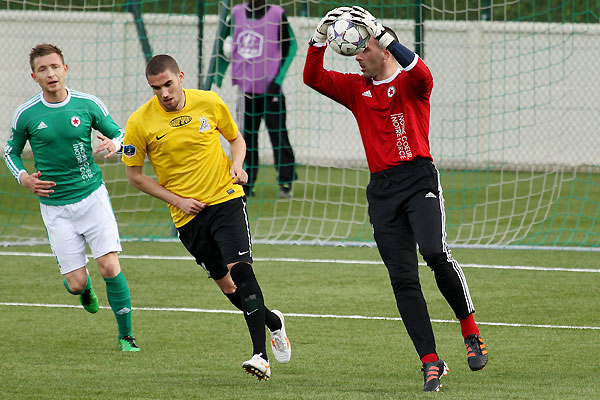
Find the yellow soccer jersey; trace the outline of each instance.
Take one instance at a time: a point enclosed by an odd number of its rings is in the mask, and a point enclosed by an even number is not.
[[[182,111],[168,112],[163,109],[155,96],[131,115],[127,123],[123,147],[122,161],[128,166],[143,166],[146,155],[150,161],[161,186],[182,197],[193,198],[211,205],[221,203],[244,195],[242,187],[234,182],[229,172],[233,162],[225,154],[220,141],[220,134],[228,140],[235,140],[238,129],[226,105],[216,93],[208,91],[185,89],[186,102]],[[195,217],[185,213],[175,206],[168,204],[175,226],[180,228]]]

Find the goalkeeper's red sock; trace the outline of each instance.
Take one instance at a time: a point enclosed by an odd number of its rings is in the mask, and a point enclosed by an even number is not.
[[[421,356],[421,360],[422,364],[426,364],[425,363],[438,361],[439,359],[438,355],[435,353],[430,353],[426,355],[422,357]]]
[[[479,330],[474,320],[473,315],[474,314],[469,314],[469,316],[465,318],[460,320],[461,330],[463,337],[465,338],[470,335],[479,335]]]

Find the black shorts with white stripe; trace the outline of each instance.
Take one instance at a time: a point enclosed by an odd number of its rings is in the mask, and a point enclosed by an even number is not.
[[[228,272],[227,264],[239,262],[252,263],[252,255],[251,238],[245,197],[240,197],[219,204],[208,206],[186,224],[178,228],[179,238],[190,254],[195,257],[197,263],[203,267],[208,272],[210,277],[216,280],[223,278]]]

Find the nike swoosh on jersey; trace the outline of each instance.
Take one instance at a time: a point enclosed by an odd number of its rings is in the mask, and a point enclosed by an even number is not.
[[[249,253],[249,251],[243,251],[245,252],[238,251],[238,255],[241,255],[239,256]]]
[[[168,132],[164,134],[161,136],[156,135],[158,136],[156,136],[156,140],[159,140],[166,136],[168,133]]]

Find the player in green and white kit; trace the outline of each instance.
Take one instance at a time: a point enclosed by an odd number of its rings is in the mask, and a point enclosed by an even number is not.
[[[116,319],[119,333],[118,340],[122,351],[140,351],[132,336],[131,323],[131,301],[129,288],[120,266],[118,255],[121,248],[117,224],[102,177],[102,172],[93,159],[91,132],[93,128],[102,133],[97,135],[101,141],[94,153],[106,150],[108,158],[122,148],[123,132],[110,115],[105,105],[94,96],[69,89],[64,85],[68,69],[60,49],[50,44],[42,44],[33,48],[30,54],[31,76],[43,90],[17,109],[12,124],[10,137],[5,148],[4,159],[9,169],[18,181],[39,197],[42,216],[48,233],[50,244],[64,278],[64,284],[68,292],[79,296],[83,306],[90,314],[98,311],[98,300],[93,290],[87,269],[86,242],[90,248],[106,284],[107,297]],[[36,172],[28,174],[20,156],[28,140],[34,155]]]

